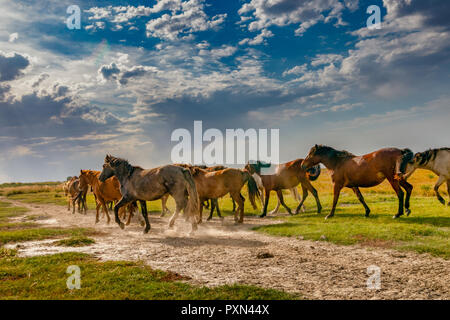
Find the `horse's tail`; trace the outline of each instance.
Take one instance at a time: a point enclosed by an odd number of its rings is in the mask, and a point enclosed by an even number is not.
[[[412,161],[414,157],[414,153],[409,149],[404,149],[402,150],[401,151],[401,157],[397,160],[396,167],[396,175],[397,177],[400,175],[405,173],[406,169],[408,163]]]
[[[316,165],[307,170],[307,176],[310,181],[314,181],[317,180],[321,173],[321,169],[320,165]]]
[[[188,203],[190,214],[192,215],[196,214],[198,217],[194,218],[199,218],[199,207],[200,209],[199,198],[198,193],[196,187],[195,182],[192,175],[190,170],[188,169],[181,168],[183,173],[184,178],[186,182],[186,186],[188,193],[189,197],[189,201]]]
[[[252,206],[256,211],[257,207],[255,200],[256,197],[260,198],[259,190],[257,184],[255,180],[248,171],[243,171],[244,175],[244,179],[246,180],[248,189],[248,192],[249,198]]]

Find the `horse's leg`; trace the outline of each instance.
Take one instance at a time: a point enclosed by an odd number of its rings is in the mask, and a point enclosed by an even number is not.
[[[404,214],[403,212],[404,206],[404,193],[400,186],[399,181],[393,178],[388,180],[396,193],[398,197],[399,202],[398,213],[392,218],[398,218]]]
[[[128,207],[129,214],[128,219],[126,223],[126,227],[127,226],[130,224],[134,209],[133,204],[129,204]]]
[[[164,216],[166,213],[167,212],[171,213],[170,212],[167,207],[167,203],[169,195],[168,194],[164,195],[161,199],[162,207],[162,211],[160,217],[164,217]]]
[[[72,200],[72,214],[75,214],[75,209],[76,205],[75,205],[77,200],[75,199],[77,198],[72,198],[71,202]]]
[[[304,183],[305,186],[311,193],[315,199],[317,207],[317,213],[320,214],[322,210],[322,206],[319,199],[317,190],[316,190],[310,182],[310,181],[306,179],[302,184],[302,188]]]
[[[401,186],[405,189],[406,193],[405,204],[406,212],[407,216],[409,216],[411,212],[410,207],[410,198],[412,193],[413,187],[413,186],[403,179],[402,179],[399,181]]]
[[[290,191],[293,198],[299,203],[303,200],[302,199],[299,194],[298,191],[297,187],[293,187],[295,188],[291,188]],[[301,208],[301,210],[303,213],[307,211],[306,210],[304,203]]]
[[[219,218],[222,220],[223,220],[223,218],[221,214],[218,202],[218,199],[214,199],[215,205],[216,210]]]
[[[233,203],[232,213],[234,214],[236,210],[236,203],[234,199],[232,197],[232,205]]]
[[[124,229],[125,225],[124,224],[119,218],[119,209],[122,207],[127,205],[130,201],[124,197],[121,198],[121,199],[114,207],[115,222],[119,225],[121,229]],[[109,214],[108,217],[109,219]]]
[[[434,188],[434,190],[438,199],[441,203],[445,205],[445,201],[441,195],[440,196],[439,190],[440,186],[446,181],[445,177],[441,175],[438,180]]]
[[[302,182],[301,184],[303,196],[302,194],[302,200],[297,207],[295,213],[295,215],[297,215],[302,207],[308,195],[308,189]]]
[[[292,215],[291,209],[285,204],[282,192],[282,190],[278,190],[277,192],[277,196],[278,200],[288,212],[290,216],[291,215]]]
[[[208,216],[207,221],[211,220],[213,216],[214,209],[216,208],[216,203],[217,199],[211,199],[210,202],[210,206],[211,208],[209,218]],[[206,206],[205,204],[205,208],[207,208]],[[218,206],[217,207],[218,209]]]
[[[343,188],[339,185],[335,184],[334,187],[334,192],[333,203],[331,211],[329,215],[327,215],[325,219],[327,219],[333,217],[335,212],[339,197],[340,193],[340,192],[342,189]]]
[[[279,197],[277,195],[277,204],[275,208],[270,212],[268,213],[270,214],[274,214],[278,212],[280,205],[281,204],[280,201]]]
[[[446,205],[450,206],[450,179],[448,179],[447,182],[447,190],[449,198],[449,203]]]
[[[234,194],[233,198],[233,200],[234,198],[238,205],[238,209],[235,214],[234,218],[236,223],[243,223],[244,214],[244,210],[245,198],[239,193]],[[239,213],[239,219],[238,216],[238,211]]]
[[[370,212],[370,208],[367,205],[362,194],[361,193],[358,187],[357,187],[352,188],[352,189],[357,197],[358,199],[364,207],[366,212],[365,215],[367,217],[369,217]]]
[[[264,188],[262,187],[263,188],[259,188],[260,194],[261,209],[261,213],[263,213],[264,209]]]
[[[202,222],[202,215],[204,206],[204,202],[202,201],[200,201],[200,205],[199,212],[200,216],[198,222],[198,224],[201,224]]]
[[[151,227],[148,218],[146,202],[145,200],[140,200],[141,208],[141,213],[144,219],[145,223],[145,228],[143,232],[144,234],[148,233]]]
[[[262,218],[266,216],[267,212],[268,202],[269,204],[270,192],[272,190],[265,190],[265,203],[263,208],[263,212],[260,216],[260,218]]]
[[[97,202],[96,209],[96,219],[95,223],[98,223],[99,221],[99,209],[101,205],[98,201],[97,199],[96,204]]]
[[[99,201],[101,205],[103,211],[107,218],[107,224],[109,224],[111,219],[109,214],[107,205],[105,201],[101,198],[100,197]]]

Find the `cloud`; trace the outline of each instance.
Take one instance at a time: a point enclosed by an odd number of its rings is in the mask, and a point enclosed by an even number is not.
[[[19,34],[16,32],[17,33],[13,33],[9,35],[9,42],[13,43],[14,42],[19,38]]]
[[[221,25],[225,20],[228,14],[219,14],[209,18],[204,11],[204,0],[190,0],[185,2],[181,2],[181,9],[168,14],[164,14],[160,17],[151,20],[146,24],[147,36],[150,37],[159,38],[167,40],[175,40],[181,37],[186,37],[196,32],[205,31],[211,29],[215,29]]]
[[[117,64],[113,62],[112,64],[106,65],[101,66],[98,72],[104,80],[115,80],[121,85],[126,85],[130,79],[133,79],[141,77],[148,73],[154,73],[158,71],[158,69],[154,67],[138,65],[138,66],[127,67],[121,64]]]
[[[0,51],[0,82],[5,81],[10,81],[15,79],[23,75],[23,70],[27,68],[31,64],[28,58],[20,54],[16,53],[10,53],[8,54]]]
[[[327,23],[335,20],[335,25],[341,25],[345,24],[342,19],[342,14],[345,9],[355,10],[358,5],[358,0],[354,1],[324,0],[317,1],[299,0],[252,0],[243,5],[238,12],[241,16],[241,22],[248,23],[248,29],[251,31],[263,30],[271,26],[277,26],[298,25],[298,29],[295,31],[296,35],[302,35],[307,29],[321,21]]]

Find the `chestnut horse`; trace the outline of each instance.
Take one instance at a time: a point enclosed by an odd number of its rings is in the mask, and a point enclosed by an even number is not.
[[[434,190],[437,197],[438,201],[445,205],[445,201],[439,192],[439,187],[446,182],[448,194],[450,197],[450,148],[442,148],[438,149],[432,149],[412,155],[412,153],[404,155],[398,169],[398,176],[407,178],[413,174],[415,170],[419,168],[429,170],[436,174],[439,178],[434,187]],[[447,205],[450,206],[450,201]]]
[[[89,185],[92,187],[92,191],[95,197],[97,205],[96,208],[96,219],[95,223],[99,223],[99,210],[100,206],[107,217],[107,223],[110,224],[110,218],[108,210],[108,203],[120,200],[122,197],[120,190],[120,185],[118,179],[114,177],[103,182],[99,181],[99,177],[101,173],[100,171],[86,170],[80,170],[80,174],[79,181],[80,179],[79,190],[87,189]],[[128,220],[126,224],[129,225],[132,216],[135,208],[136,208],[136,204],[128,206],[129,211],[129,215]],[[122,210],[123,215],[125,216],[125,210]]]
[[[222,170],[210,172],[204,169],[201,169],[197,167],[192,167],[191,169],[200,199],[200,216],[199,223],[202,223],[202,214],[204,202],[209,199],[217,199],[224,196],[229,193],[234,201],[236,201],[238,208],[234,215],[235,222],[239,223],[243,223],[245,198],[241,194],[241,190],[245,183],[248,183],[248,191],[251,204],[256,210],[255,196],[259,195],[256,184],[248,171],[239,169],[229,168]],[[212,217],[212,210],[208,219],[209,221]]]
[[[413,186],[402,178],[396,179],[396,168],[398,163],[405,154],[412,153],[409,149],[384,148],[369,154],[361,156],[357,156],[346,151],[339,151],[327,146],[319,145],[315,145],[310,151],[308,155],[302,164],[303,169],[307,169],[320,163],[324,164],[331,173],[334,191],[334,196],[332,209],[326,219],[334,216],[335,211],[341,190],[345,187],[351,188],[365,209],[365,216],[369,217],[370,211],[359,189],[360,187],[367,188],[377,186],[387,179],[396,193],[399,201],[398,211],[394,218],[398,218],[404,214],[404,193],[401,187],[405,188],[406,194],[405,208],[408,215],[410,215],[409,202]]]
[[[114,206],[115,220],[123,230],[124,225],[119,218],[118,212],[121,207],[126,205],[131,202],[139,201],[141,205],[141,212],[146,224],[144,231],[146,234],[150,229],[150,224],[148,220],[146,201],[152,201],[160,199],[167,193],[171,195],[175,200],[176,204],[176,210],[168,223],[171,228],[182,209],[191,219],[193,233],[197,228],[199,201],[195,183],[189,170],[178,166],[168,165],[147,170],[137,166],[133,166],[127,161],[123,159],[107,155],[105,159],[102,172],[99,177],[99,181],[103,182],[114,175],[119,180],[122,197],[118,203]]]
[[[267,208],[269,201],[271,191],[275,191],[279,201],[288,212],[290,214],[292,214],[291,209],[285,204],[282,192],[282,190],[296,188],[298,184],[301,184],[303,193],[303,198],[296,210],[295,214],[298,214],[308,194],[308,190],[312,193],[316,201],[318,213],[321,213],[322,208],[318,194],[316,189],[311,185],[310,180],[313,181],[319,177],[320,173],[320,168],[318,165],[307,170],[302,169],[301,166],[303,159],[298,159],[296,160],[279,165],[276,173],[269,175],[261,175],[261,168],[258,164],[248,163],[245,168],[252,174],[257,174],[261,179],[262,184],[264,188],[265,197],[264,208],[260,217],[262,218],[267,215]]]

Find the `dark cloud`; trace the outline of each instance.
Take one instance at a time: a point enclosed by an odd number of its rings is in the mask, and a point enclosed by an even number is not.
[[[99,69],[99,73],[103,76],[104,79],[108,80],[112,79],[116,79],[116,74],[117,76],[120,72],[120,70],[115,63],[111,63],[110,65],[104,65]]]
[[[10,81],[16,79],[24,73],[22,71],[30,65],[30,62],[27,57],[25,57],[17,53],[11,54],[6,54],[0,51],[0,81]]]

